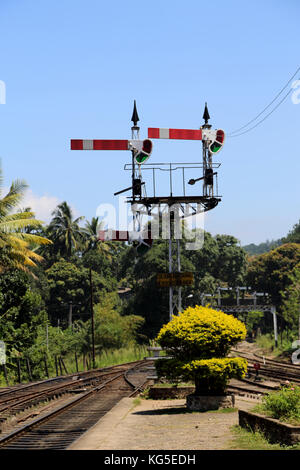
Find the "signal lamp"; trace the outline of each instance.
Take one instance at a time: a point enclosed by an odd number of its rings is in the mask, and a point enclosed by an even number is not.
[[[145,162],[150,156],[152,152],[152,149],[153,145],[151,140],[150,139],[146,139],[142,142],[142,146],[141,150],[137,149],[139,151],[138,152],[135,157],[137,163],[140,164],[145,163]]]
[[[214,154],[218,153],[221,149],[223,146],[225,138],[225,132],[221,129],[220,129],[216,131],[216,136],[215,140],[211,143],[209,147],[209,151]]]

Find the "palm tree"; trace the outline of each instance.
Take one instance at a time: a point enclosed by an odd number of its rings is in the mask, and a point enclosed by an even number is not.
[[[87,221],[86,222],[85,226],[84,231],[86,235],[86,241],[87,249],[92,249],[96,248],[99,240],[98,239],[98,231],[101,230],[102,224],[102,222],[99,222],[99,217],[92,217],[91,222]]]
[[[3,272],[5,269],[13,267],[21,269],[30,273],[29,267],[36,266],[36,262],[40,262],[44,259],[34,251],[40,245],[50,244],[52,242],[46,238],[33,233],[28,233],[28,227],[38,229],[42,226],[42,222],[34,218],[34,212],[26,210],[19,212],[13,212],[21,201],[25,190],[29,186],[22,180],[17,180],[12,183],[9,191],[3,198],[2,195],[3,178],[1,166],[0,169],[0,272]]]
[[[65,201],[60,204],[57,207],[52,213],[53,217],[48,227],[48,232],[50,237],[54,243],[55,249],[61,256],[70,257],[75,252],[82,249],[85,235],[83,229],[78,225],[84,218],[83,216],[79,217],[74,220],[72,210],[68,204]]]
[[[92,217],[91,222],[87,221],[85,225],[84,231],[86,238],[86,251],[97,249],[101,253],[103,254],[105,258],[111,260],[111,252],[115,247],[113,243],[100,241],[98,235],[103,226],[103,222],[101,220],[99,223],[99,217]]]

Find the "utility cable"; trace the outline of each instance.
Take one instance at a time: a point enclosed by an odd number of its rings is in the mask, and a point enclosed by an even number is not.
[[[290,94],[293,90],[291,89],[275,107],[262,119],[260,121],[250,128],[240,133],[234,135],[230,135],[227,137],[232,138],[237,137],[247,133],[254,129],[255,128],[267,119],[285,100]]]
[[[233,133],[234,134],[244,129],[254,122],[255,121],[272,105],[283,92],[296,75],[300,70],[299,66],[296,71],[281,90],[279,92],[271,102],[257,115],[243,126],[231,132],[228,136],[231,137]],[[269,116],[273,112],[272,110],[272,112],[267,115]],[[273,110],[277,109],[277,105]],[[279,103],[281,104],[284,100],[283,100]],[[287,96],[289,95],[285,95],[285,99]],[[292,91],[291,89],[288,94]],[[263,122],[264,118],[262,121],[259,122]],[[256,127],[255,125],[253,128]]]

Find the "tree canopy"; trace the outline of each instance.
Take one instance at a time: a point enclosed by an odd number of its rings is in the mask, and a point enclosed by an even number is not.
[[[91,298],[94,307],[96,348],[119,348],[126,344],[145,343],[155,338],[162,327],[169,319],[169,300],[168,289],[157,286],[156,274],[169,272],[169,253],[167,240],[154,240],[151,248],[141,251],[136,245],[125,242],[106,242],[98,240],[98,232],[102,225],[100,217],[92,217],[89,221],[83,216],[77,216],[65,200],[54,209],[50,223],[44,224],[35,218],[33,211],[28,207],[22,208],[24,192],[27,186],[23,180],[15,180],[6,194],[2,194],[2,175],[0,175],[0,339],[8,343],[8,354],[30,354],[43,360],[39,352],[47,354],[45,335],[47,330],[48,342],[55,351],[59,349],[64,354],[76,350],[86,353],[91,349]],[[182,304],[184,309],[194,305],[197,310],[204,301],[204,294],[211,294],[210,301],[215,306],[219,287],[227,289],[226,302],[232,303],[236,286],[251,286],[252,290],[269,293],[270,303],[275,304],[280,317],[279,326],[298,331],[300,258],[299,221],[285,238],[267,243],[268,253],[249,255],[234,236],[226,234],[213,235],[205,231],[203,245],[199,250],[186,250],[187,234],[186,230],[179,243],[181,254],[181,271],[193,272],[194,284],[182,287]],[[201,367],[198,361],[227,360],[223,364],[214,362],[215,371],[220,370],[229,374],[230,364],[223,354],[227,350],[219,336],[218,348],[209,346],[216,356],[211,357],[207,351],[199,356],[197,343],[201,334],[188,355],[187,342],[180,346],[190,359],[185,372],[190,375]],[[260,311],[255,311],[243,318],[249,333],[266,323]],[[210,316],[207,312],[206,320],[218,338],[218,329],[214,322],[218,315]],[[185,325],[198,334],[200,329],[205,332],[204,324],[189,324],[186,316]],[[178,270],[177,257],[174,253],[172,261],[174,270]],[[175,321],[186,334],[185,326],[180,324],[180,314]],[[210,361],[201,372],[212,371]],[[195,230],[188,235],[198,235]],[[89,281],[92,272],[92,287]]]
[[[291,283],[290,275],[294,268],[300,261],[300,244],[294,243],[290,243],[288,244],[282,245],[269,252],[250,259],[249,264],[247,277],[248,285],[249,285],[258,291],[269,293],[272,301],[276,305],[281,305],[282,294]]]
[[[27,184],[22,180],[16,180],[11,185],[8,193],[4,196],[0,198],[0,273],[8,268],[15,267],[31,273],[29,268],[36,266],[36,262],[40,262],[44,259],[36,252],[36,248],[40,245],[48,245],[52,242],[44,237],[34,233],[34,229],[38,229],[42,226],[42,222],[35,219],[34,213],[28,210],[22,211],[18,210],[18,206],[22,200]],[[2,196],[2,187],[3,179],[1,166],[0,168],[0,195]]]
[[[156,365],[159,377],[165,376],[171,380],[182,379],[195,381],[195,395],[223,394],[227,383],[230,378],[241,378],[245,375],[247,362],[240,358],[226,358],[231,347],[245,338],[246,334],[245,325],[231,315],[205,307],[197,306],[193,308],[189,307],[161,328],[156,340],[171,358],[157,360]]]

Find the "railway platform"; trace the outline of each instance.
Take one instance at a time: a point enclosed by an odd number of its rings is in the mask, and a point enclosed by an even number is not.
[[[233,437],[231,427],[238,423],[238,411],[192,412],[185,410],[186,399],[158,400],[153,400],[137,398],[123,398],[119,403],[84,434],[69,446],[67,450],[208,450],[230,450],[230,442]],[[236,397],[236,409],[250,410],[258,401],[247,397]]]

